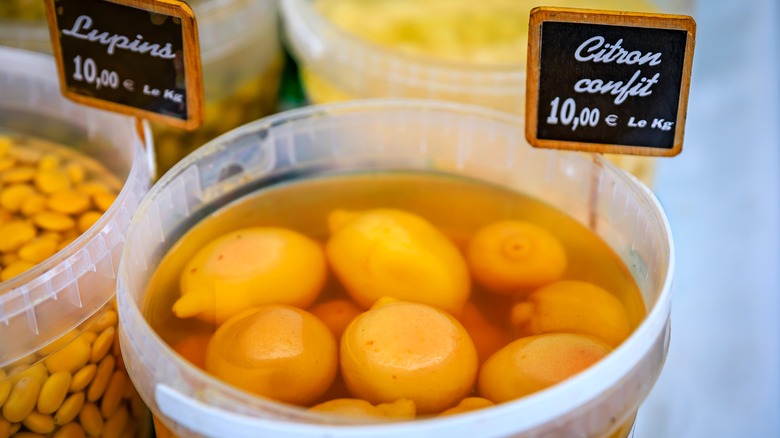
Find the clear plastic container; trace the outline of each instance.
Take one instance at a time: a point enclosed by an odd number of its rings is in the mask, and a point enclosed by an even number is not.
[[[205,102],[205,117],[203,125],[194,131],[189,132],[160,125],[153,125],[159,170],[161,174],[190,152],[213,138],[238,126],[275,112],[283,62],[278,30],[277,0],[198,0],[190,2],[198,20]]]
[[[433,11],[425,16],[407,11],[397,12],[392,2],[363,2],[365,8],[347,12],[346,7],[339,10],[342,23],[338,26],[317,8],[317,0],[287,0],[282,3],[285,32],[292,52],[300,66],[302,83],[308,99],[315,104],[366,98],[436,98],[480,105],[520,115],[525,113],[527,19],[532,7],[541,5],[620,9],[629,8],[625,2],[602,0],[566,0],[515,2],[509,7],[505,1],[491,0],[481,9],[462,1],[455,3],[477,8],[454,16],[448,26],[461,26],[461,33],[437,35],[436,23],[441,12]],[[501,52],[491,52],[487,42],[482,54],[476,45],[468,56],[456,50],[452,53],[436,53],[464,44],[457,39],[466,39],[472,30],[481,38],[487,38],[487,29],[496,34],[499,25],[509,26],[518,33],[513,40],[503,42],[506,46]],[[622,155],[610,158],[649,184],[653,173],[651,158]],[[692,1],[679,2],[643,0],[630,2],[635,11],[685,13],[691,9]],[[486,22],[468,16],[497,7],[501,3],[512,11],[511,24]],[[397,27],[379,31],[371,28],[372,19],[382,15],[382,7],[399,15]],[[356,22],[366,32],[383,39],[382,43],[370,41],[344,29]],[[391,41],[395,37],[426,42],[424,47],[402,48],[403,41]],[[419,6],[428,5],[451,11],[455,9],[446,2],[427,1]],[[377,8],[373,17],[360,17],[370,8]],[[507,18],[495,11],[492,20]],[[329,1],[331,5],[350,2]]]
[[[674,253],[668,222],[657,200],[643,184],[598,156],[533,148],[524,141],[522,121],[510,115],[476,107],[433,101],[375,100],[315,106],[274,115],[229,132],[191,154],[158,181],[140,205],[130,225],[120,267],[118,293],[122,348],[131,378],[156,417],[177,436],[288,436],[292,437],[423,436],[627,436],[639,406],[658,377],[668,348]],[[250,395],[223,383],[186,361],[167,346],[148,324],[142,312],[150,279],[168,250],[180,236],[210,212],[269,185],[310,176],[356,170],[429,170],[475,178],[532,195],[567,213],[599,235],[628,266],[639,285],[648,314],[634,333],[605,359],[570,380],[521,399],[461,415],[396,423],[373,424],[339,417],[326,417]]]
[[[116,338],[118,320],[114,301],[116,277],[125,231],[136,207],[151,184],[153,168],[151,135],[148,126],[128,117],[93,109],[73,103],[61,96],[54,60],[50,56],[0,46],[0,126],[18,134],[48,140],[88,156],[99,162],[123,184],[120,192],[106,212],[90,227],[70,244],[25,272],[0,284],[0,436],[33,431],[44,434],[59,430],[67,423],[83,423],[78,415],[87,404],[100,410],[105,402],[104,414],[91,419],[93,426],[107,427],[104,436],[109,436],[111,431],[125,435],[133,430],[141,432],[148,414],[127,378]],[[29,407],[30,400],[37,393],[37,400],[36,407]],[[110,380],[115,380],[113,394],[108,396]],[[66,393],[63,388],[64,381],[71,382]]]
[[[191,151],[211,139],[235,127],[271,113],[275,110],[282,67],[282,56],[278,33],[277,0],[193,0],[189,2],[195,13],[198,25],[202,65],[205,102],[205,122],[199,129],[190,132],[161,125],[153,125],[159,169],[162,173]],[[10,46],[51,53],[51,44],[43,8],[43,1],[17,0],[3,0],[0,5],[0,45]]]

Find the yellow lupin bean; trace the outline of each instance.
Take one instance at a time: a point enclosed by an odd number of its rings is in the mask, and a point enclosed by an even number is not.
[[[0,224],[6,223],[10,221],[13,217],[11,213],[5,210],[1,209],[0,210]]]
[[[97,365],[93,364],[89,364],[79,370],[74,374],[69,387],[69,392],[76,392],[81,391],[87,387],[95,376],[97,371]]]
[[[41,387],[40,383],[32,377],[25,377],[15,384],[2,408],[2,412],[4,417],[11,422],[16,423],[21,422],[32,412],[35,407]]]
[[[19,211],[26,217],[30,217],[44,210],[46,207],[47,198],[43,195],[36,193],[29,197],[24,200],[20,207]]]
[[[61,371],[67,371],[72,373],[81,368],[88,363],[90,355],[90,344],[80,336],[79,336],[64,348],[48,357],[45,361],[46,366],[52,374]]]
[[[38,412],[31,412],[22,422],[30,431],[41,434],[47,434],[52,432],[56,426],[53,417],[50,415],[43,414]]]
[[[75,227],[75,221],[67,215],[55,212],[47,211],[42,211],[33,216],[32,219],[33,223],[44,230],[55,231],[66,231]]]
[[[8,438],[11,434],[11,423],[7,420],[1,417],[0,418],[0,438]]]
[[[18,249],[18,256],[22,260],[36,264],[41,262],[46,259],[55,254],[57,247],[57,242],[50,239],[46,239],[38,238],[27,243]]]
[[[8,136],[4,135],[0,135],[0,157],[4,157],[10,152],[12,144],[14,142],[12,138]]]
[[[86,232],[91,226],[99,220],[102,215],[102,212],[92,211],[87,211],[80,216],[78,220],[77,226],[78,232],[82,233]]]
[[[13,373],[13,374],[9,379],[14,385],[24,378],[29,377],[34,379],[42,386],[48,378],[49,374],[45,366],[41,363],[28,367],[17,373]]]
[[[5,171],[0,176],[0,182],[7,183],[21,183],[30,181],[34,178],[36,174],[36,170],[30,167],[21,167],[17,168],[12,168]]]
[[[93,403],[85,403],[79,414],[79,421],[88,436],[101,436],[104,426],[104,422],[97,406]]]
[[[35,189],[28,184],[16,184],[3,188],[0,192],[0,207],[1,207],[11,212],[18,212],[25,201],[35,193]]]
[[[49,356],[51,354],[59,350],[67,345],[77,337],[78,337],[78,332],[75,330],[71,330],[44,347],[38,350],[38,354],[43,357]]]
[[[115,200],[117,195],[110,193],[97,193],[93,195],[93,200],[96,207],[100,210],[104,212],[108,210],[108,209]]]
[[[66,371],[61,371],[51,375],[47,380],[42,387],[38,398],[37,407],[38,411],[42,414],[51,414],[55,413],[65,399],[72,381],[72,377],[70,373]],[[40,432],[44,434],[49,432]]]
[[[62,404],[55,414],[54,418],[57,425],[64,425],[74,420],[79,414],[85,402],[85,396],[84,392],[77,392],[68,397]]]
[[[5,269],[0,274],[0,281],[6,281],[12,278],[25,272],[35,266],[35,264],[28,261],[19,260],[7,265]]]
[[[43,434],[33,433],[35,432],[20,432],[22,433],[13,434],[14,438],[45,438]]]
[[[38,169],[42,171],[48,171],[55,170],[59,167],[60,163],[60,159],[58,156],[51,154],[43,155],[38,162]]]
[[[113,373],[103,396],[100,407],[101,414],[106,418],[111,417],[121,403],[126,387],[128,384],[128,378],[125,372],[118,370]]]
[[[88,195],[72,190],[65,190],[52,193],[46,204],[48,208],[56,212],[73,215],[82,213],[88,210],[91,205],[90,197]]]
[[[80,184],[76,186],[76,190],[82,193],[92,196],[96,194],[103,193],[110,193],[111,191],[106,184],[98,181],[89,181]]]
[[[93,402],[99,399],[103,394],[110,380],[114,370],[115,362],[115,358],[112,356],[105,356],[98,365],[96,374],[87,391],[87,397],[88,401]]]
[[[97,333],[94,332],[90,330],[91,331],[86,331],[80,335],[81,337],[91,345],[94,343],[98,336]]]
[[[0,407],[2,407],[8,396],[10,392],[12,387],[12,382],[8,379],[0,381]]]
[[[90,360],[93,363],[97,363],[106,356],[113,344],[116,329],[112,326],[104,330],[97,337],[92,346],[92,350]]]
[[[118,322],[118,313],[114,310],[107,310],[98,317],[90,327],[90,329],[97,332],[101,332],[110,327],[116,327]]]
[[[78,238],[78,235],[69,235],[71,236],[64,237],[62,241],[59,242],[57,250],[59,251],[65,248],[77,238]]]
[[[4,157],[6,158],[0,158],[0,172],[3,172],[7,170],[12,168],[16,163],[16,160],[12,158]],[[2,180],[2,178],[0,178],[0,183]]]
[[[129,419],[129,415],[127,409],[123,406],[118,409],[106,420],[102,436],[105,438],[120,438],[124,432]]]
[[[52,438],[85,438],[86,435],[84,430],[79,423],[68,423],[60,428],[53,436]]]
[[[41,238],[48,239],[52,240],[56,242],[60,242],[61,241],[63,237],[60,233],[53,231],[44,231],[40,233],[38,237]]]
[[[0,252],[6,252],[15,251],[24,244],[33,239],[36,235],[36,229],[29,221],[19,220],[13,220],[0,225]]]
[[[41,171],[34,175],[35,184],[39,191],[48,194],[69,189],[71,185],[70,180],[67,174],[59,170],[49,170],[47,171]]]
[[[68,176],[70,180],[73,184],[80,184],[85,180],[86,176],[86,172],[82,166],[77,163],[70,163],[65,167],[65,171]]]
[[[13,147],[9,153],[20,162],[27,164],[34,165],[41,159],[42,153],[35,149],[27,147]]]

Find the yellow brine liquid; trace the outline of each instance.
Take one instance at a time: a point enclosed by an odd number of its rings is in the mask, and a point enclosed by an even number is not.
[[[149,285],[143,311],[151,326],[172,348],[195,365],[229,383],[257,395],[327,413],[396,420],[455,414],[487,407],[530,394],[565,380],[603,358],[632,332],[646,314],[641,294],[629,270],[600,238],[566,214],[520,193],[469,179],[427,172],[379,172],[343,174],[299,179],[267,187],[220,208],[186,231],[162,260]]]

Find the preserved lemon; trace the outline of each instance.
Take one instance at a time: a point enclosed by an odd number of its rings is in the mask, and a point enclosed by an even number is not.
[[[337,345],[329,329],[313,315],[295,307],[283,305],[265,305],[239,314],[225,322],[216,332],[209,342],[206,354],[206,370],[226,382],[253,393],[287,403],[310,404],[326,391],[335,378],[338,366]]]
[[[373,403],[384,403],[402,399],[409,399],[415,402],[418,413],[427,414],[439,412],[456,404],[471,391],[477,373],[478,363],[476,350],[466,331],[456,319],[442,310],[423,304],[391,300],[383,300],[351,322],[342,336],[340,352],[342,374],[347,387],[354,396]]]
[[[470,242],[467,253],[467,259],[474,279],[489,291],[500,294],[521,294],[560,279],[566,268],[566,253],[561,243],[553,234],[541,227],[527,222],[512,220],[508,220],[491,224],[479,230]]]
[[[335,414],[346,416],[391,419],[415,419],[416,409],[414,402],[407,399],[403,399],[388,403],[380,403],[375,406],[364,400],[349,398],[340,398],[318,404],[310,408],[310,411]]]
[[[511,319],[519,335],[524,336],[555,332],[575,332],[598,337],[614,348],[630,334],[631,327],[628,315],[620,300],[602,288],[583,281],[568,280],[556,282],[533,292],[526,301],[516,304],[512,310]]]
[[[287,304],[306,308],[315,300],[326,279],[327,271],[325,257],[320,244],[297,232],[281,228],[252,227],[231,232],[215,239],[199,250],[186,265],[181,273],[180,284],[182,296],[174,303],[173,311],[176,316],[183,318],[196,316],[207,321],[221,322],[251,307],[267,304]]]
[[[420,216],[400,210],[386,209],[377,209],[359,213],[336,211],[329,216],[332,236],[326,246],[328,258],[335,273],[355,301],[366,309],[383,296],[404,300],[429,304],[458,315],[470,294],[470,283],[467,266],[456,246],[437,229]]]
[[[556,333],[522,338],[515,341],[498,351],[483,364],[479,376],[479,391],[482,396],[495,403],[501,403],[521,397],[546,388],[569,378],[592,365],[612,351],[610,346],[595,338],[569,333]]]

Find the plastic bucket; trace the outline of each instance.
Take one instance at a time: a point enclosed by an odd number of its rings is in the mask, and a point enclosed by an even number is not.
[[[417,436],[626,436],[639,406],[660,373],[668,347],[674,254],[668,221],[652,193],[636,179],[597,156],[531,148],[524,140],[522,124],[514,117],[482,108],[431,101],[378,100],[316,106],[275,115],[252,123],[224,135],[191,154],[160,179],[144,199],[132,220],[123,254],[118,283],[121,341],[131,378],[156,417],[179,436],[294,436],[298,437]],[[273,183],[328,172],[357,169],[382,171],[403,169],[432,170],[471,177],[530,194],[565,212],[597,233],[632,270],[649,313],[634,333],[606,358],[568,381],[521,399],[461,415],[396,423],[375,424],[313,414],[302,409],[256,397],[222,383],[180,357],[154,332],[142,314],[148,283],[163,257],[179,236],[208,212]]]
[[[94,423],[106,424],[115,413],[123,417],[112,421],[114,432],[124,434],[134,430],[141,432],[148,419],[148,413],[132,388],[125,372],[116,337],[118,319],[114,302],[117,271],[126,229],[132,214],[151,184],[153,151],[148,127],[132,118],[89,108],[70,102],[61,96],[54,59],[46,55],[0,47],[0,126],[17,135],[26,135],[52,142],[96,160],[121,182],[121,188],[112,204],[98,220],[69,244],[25,272],[0,283],[0,386],[6,385],[10,391],[0,410],[0,429],[6,426],[12,437],[16,431],[46,433],[57,432],[69,420],[83,426],[72,411],[79,405],[92,404],[99,411],[106,398],[106,387],[95,383],[99,379],[116,379],[115,386],[125,390],[118,400],[109,402]],[[16,390],[18,396],[23,393],[19,383],[25,376],[38,382],[29,384],[27,396],[62,385],[63,380],[75,382],[66,393],[55,389],[57,405],[18,410],[9,406]],[[4,181],[0,186],[0,194],[14,186]],[[98,378],[89,368],[102,369]],[[18,215],[20,221],[31,220]]]

